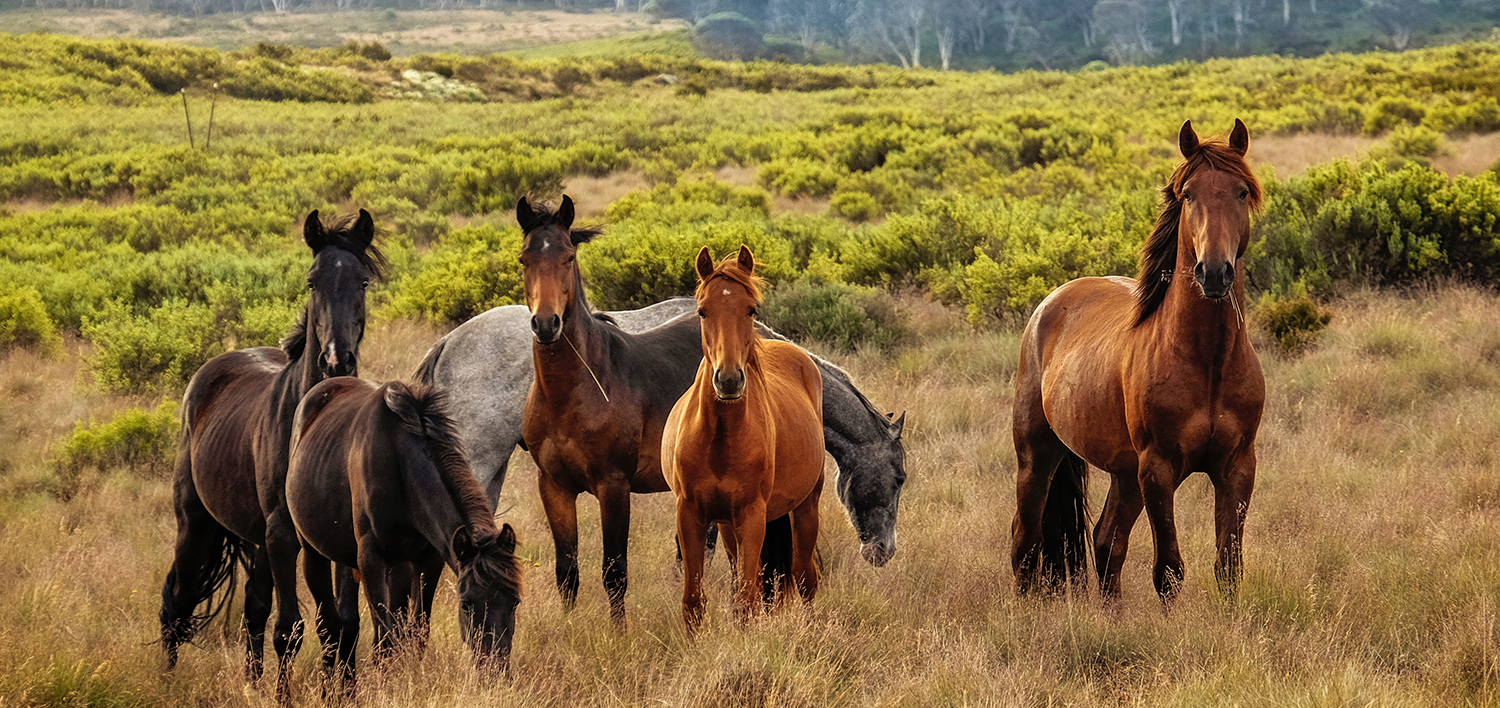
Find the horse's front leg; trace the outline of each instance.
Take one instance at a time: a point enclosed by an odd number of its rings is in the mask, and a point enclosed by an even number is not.
[[[794,533],[794,555],[791,572],[791,579],[803,600],[809,603],[813,600],[819,587],[819,572],[814,558],[819,529],[819,504],[824,479],[820,476],[812,492],[792,511],[792,521]]]
[[[383,666],[389,659],[393,651],[393,638],[398,629],[398,618],[394,615],[391,605],[391,566],[375,549],[373,539],[361,538],[358,553],[359,572],[362,577],[365,597],[374,626],[373,636],[374,642],[372,657],[377,667]]]
[[[1164,603],[1172,600],[1180,588],[1184,576],[1183,567],[1175,526],[1175,494],[1178,478],[1178,466],[1151,448],[1141,453],[1138,475],[1146,512],[1152,528],[1156,554],[1153,578],[1156,589]]]
[[[1219,473],[1212,478],[1215,488],[1215,514],[1217,553],[1215,572],[1221,590],[1232,594],[1243,574],[1242,557],[1242,547],[1244,524],[1254,485],[1257,462],[1255,451],[1252,445],[1245,448],[1229,459]]]
[[[1144,507],[1144,501],[1137,472],[1133,469],[1111,474],[1111,483],[1106,502],[1096,526],[1094,535],[1095,553],[1095,568],[1099,578],[1101,595],[1107,600],[1117,600],[1121,593],[1121,576],[1129,545],[1130,535]]]
[[[537,474],[539,493],[555,545],[556,583],[560,593],[564,610],[570,611],[575,603],[579,587],[577,505],[577,492],[563,488],[547,470],[539,469]]]
[[[734,564],[736,591],[734,609],[736,616],[743,620],[757,613],[763,608],[762,591],[761,555],[766,531],[766,501],[762,498],[757,498],[745,505],[732,510],[733,544],[736,557]]]
[[[702,583],[706,552],[706,542],[705,523],[698,509],[679,497],[677,507],[677,534],[683,565],[682,612],[688,635],[693,636],[701,625],[704,614],[704,603]]]
[[[270,573],[274,581],[278,614],[273,635],[273,645],[278,656],[277,699],[284,703],[290,700],[289,685],[294,659],[300,648],[304,631],[297,593],[297,567],[301,544],[287,508],[283,505],[273,510],[267,517],[266,549]]]
[[[603,546],[603,585],[609,600],[611,617],[617,625],[623,627],[625,620],[625,598],[628,582],[628,540],[630,524],[630,493],[628,482],[604,484],[596,491],[600,505]]]
[[[445,563],[440,555],[433,554],[431,558],[418,564],[418,572],[414,580],[413,593],[419,598],[420,604],[416,605],[413,626],[413,646],[418,658],[423,655],[430,636],[430,622],[431,610],[437,587]]]

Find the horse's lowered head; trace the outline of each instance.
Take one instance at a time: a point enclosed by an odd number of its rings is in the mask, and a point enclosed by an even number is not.
[[[516,614],[521,592],[521,568],[515,554],[516,536],[512,527],[506,523],[496,534],[491,526],[487,536],[471,533],[468,527],[460,526],[454,533],[451,550],[458,563],[458,585],[461,637],[474,653],[475,659],[481,666],[508,669],[515,628]]]
[[[323,224],[316,210],[309,214],[304,224],[303,239],[315,255],[307,276],[309,299],[305,316],[307,342],[315,345],[316,351],[307,353],[314,355],[320,371],[327,377],[357,375],[359,349],[365,329],[366,313],[365,294],[372,280],[379,277],[384,266],[384,259],[373,245],[374,223],[369,213],[361,208],[356,217],[343,219],[328,227]]]
[[[517,207],[517,219],[523,232],[523,238],[519,259],[522,265],[525,296],[531,315],[531,326],[536,342],[545,345],[551,345],[561,338],[565,323],[573,316],[589,316],[581,275],[576,259],[578,247],[599,234],[594,230],[573,228],[574,204],[566,194],[555,213],[529,203],[525,197],[520,198]]]
[[[1260,205],[1261,189],[1244,159],[1249,145],[1248,128],[1237,118],[1227,144],[1221,141],[1200,141],[1189,120],[1183,124],[1179,137],[1179,146],[1186,163],[1173,177],[1171,186],[1181,203],[1178,232],[1197,259],[1191,272],[1204,297],[1217,301],[1230,296],[1236,276],[1236,264],[1247,248],[1250,235],[1250,213]]]
[[[905,413],[892,419],[882,416],[888,423],[885,440],[878,444],[866,444],[859,447],[857,464],[863,469],[857,474],[840,469],[835,481],[837,494],[849,513],[850,519],[859,535],[861,556],[871,565],[882,568],[896,553],[896,524],[900,495],[906,479],[904,446],[901,440],[905,419]]]
[[[749,249],[743,244],[736,255],[725,259],[716,268],[706,246],[700,252],[695,263],[700,282],[695,293],[701,325],[703,354],[712,371],[712,386],[719,402],[735,402],[740,400],[747,388],[746,368],[750,365],[759,336],[755,330],[754,323],[761,300],[759,285],[761,279],[754,274],[754,259]]]

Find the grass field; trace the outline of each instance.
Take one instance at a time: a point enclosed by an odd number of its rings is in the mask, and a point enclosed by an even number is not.
[[[1355,292],[1334,304],[1335,320],[1312,349],[1294,360],[1263,354],[1269,387],[1257,491],[1248,521],[1245,582],[1238,597],[1221,597],[1212,581],[1211,491],[1201,475],[1188,480],[1177,496],[1188,579],[1179,602],[1164,611],[1150,588],[1147,525],[1137,526],[1121,606],[1107,609],[1092,595],[1046,600],[1016,598],[1006,558],[1015,466],[1008,421],[1018,333],[1008,328],[975,334],[956,312],[921,301],[903,301],[923,342],[889,357],[868,352],[838,357],[881,408],[908,411],[908,483],[901,508],[899,552],[888,567],[876,570],[858,559],[856,537],[830,494],[823,503],[825,582],[816,603],[741,628],[728,619],[727,572],[721,557],[710,568],[711,609],[706,631],[691,643],[683,635],[672,573],[671,500],[665,495],[636,497],[627,631],[611,629],[598,579],[597,507],[583,504],[585,581],[577,610],[565,616],[551,581],[551,550],[528,459],[518,461],[500,506],[519,532],[528,569],[511,678],[477,675],[458,640],[451,584],[440,590],[434,640],[426,657],[378,675],[365,665],[357,705],[1161,705],[1366,706],[1493,705],[1500,697],[1497,604],[1500,599],[1500,456],[1500,297],[1457,286],[1403,293]],[[0,495],[0,705],[272,705],[269,693],[243,684],[236,631],[216,623],[173,674],[162,675],[155,620],[173,529],[167,481],[121,473],[65,503],[39,492]],[[77,343],[58,361],[12,350],[0,363],[5,457],[22,478],[45,469],[46,441],[80,418],[104,414],[136,401],[100,396],[78,382]],[[397,321],[374,328],[367,339],[368,374],[379,379],[407,371],[439,332],[428,326]],[[298,705],[319,705],[310,646],[298,661]],[[1097,509],[1108,480],[1094,475],[1091,492]]]

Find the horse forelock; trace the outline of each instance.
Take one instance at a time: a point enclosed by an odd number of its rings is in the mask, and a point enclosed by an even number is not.
[[[522,236],[527,236],[544,227],[558,225],[556,211],[539,202],[529,204],[536,224],[532,230]],[[585,243],[602,234],[602,230],[597,228],[570,228],[565,230],[574,246]]]
[[[504,552],[495,546],[496,536],[488,539],[481,544],[479,554],[469,563],[461,568],[458,579],[459,591],[461,596],[477,585],[497,589],[503,593],[517,597],[521,596],[522,586],[522,567],[518,557],[512,552]]]
[[[701,300],[706,292],[709,283],[718,278],[726,278],[744,287],[754,303],[759,304],[762,300],[762,293],[760,287],[764,279],[750,271],[745,270],[739,263],[736,254],[732,254],[724,259],[707,278],[700,279],[694,295],[695,299]]]
[[[1202,142],[1195,154],[1178,166],[1161,190],[1163,203],[1152,232],[1140,252],[1136,291],[1137,306],[1134,325],[1140,325],[1159,309],[1169,290],[1176,265],[1180,222],[1183,205],[1182,192],[1187,181],[1200,170],[1207,169],[1225,172],[1244,181],[1249,193],[1245,200],[1252,214],[1262,209],[1264,196],[1262,188],[1245,158],[1224,140],[1210,139]]]
[[[324,226],[324,235],[331,245],[352,254],[370,273],[373,278],[382,278],[389,264],[381,249],[375,245],[374,237],[368,245],[355,240],[352,235],[354,225],[358,219],[358,213],[343,216]]]

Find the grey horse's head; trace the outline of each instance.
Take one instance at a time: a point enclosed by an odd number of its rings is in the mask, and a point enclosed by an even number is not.
[[[860,537],[862,558],[875,567],[884,566],[896,553],[896,525],[899,500],[906,479],[904,446],[901,439],[905,417],[904,413],[898,418],[880,417],[885,424],[883,438],[861,442],[853,460],[841,466],[836,479],[836,491]]]

